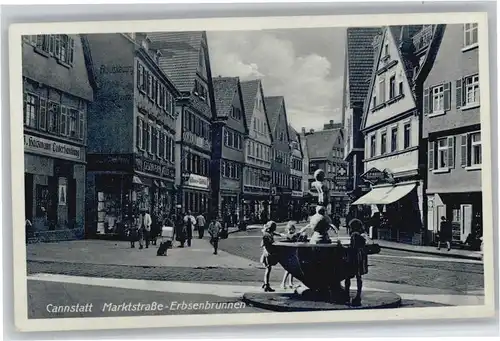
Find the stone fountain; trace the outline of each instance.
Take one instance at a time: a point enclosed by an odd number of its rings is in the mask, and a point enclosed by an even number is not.
[[[314,231],[313,236],[310,241],[293,243],[279,241],[275,242],[273,252],[277,255],[280,265],[304,285],[292,292],[256,293],[248,293],[243,296],[243,300],[254,306],[276,311],[301,311],[324,310],[337,310],[354,308],[345,304],[351,294],[345,291],[342,285],[348,272],[347,252],[350,242],[350,237],[330,239],[327,232],[323,229],[317,229],[311,226]],[[378,308],[392,308],[400,306],[401,298],[394,293],[378,291],[363,290],[362,303],[357,309]],[[316,170],[315,175],[316,182],[312,184],[312,189],[318,194],[318,206],[327,207],[328,190],[323,183],[325,173],[321,170]],[[366,245],[368,255],[379,253],[381,248],[373,242]],[[316,243],[312,240],[322,240]],[[317,234],[323,235],[315,238]]]

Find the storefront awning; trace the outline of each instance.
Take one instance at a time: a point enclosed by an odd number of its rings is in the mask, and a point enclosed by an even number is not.
[[[138,176],[133,176],[133,181],[132,179],[133,184],[136,184],[141,185],[144,183],[141,180]]]
[[[399,185],[388,187],[375,188],[357,200],[351,205],[385,205],[393,203],[399,200],[409,194],[416,186],[416,184],[402,184]]]

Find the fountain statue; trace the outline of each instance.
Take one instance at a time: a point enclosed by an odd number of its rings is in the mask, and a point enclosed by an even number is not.
[[[297,288],[294,293],[276,293],[280,298],[270,298],[269,293],[255,294],[245,294],[243,299],[257,306],[270,309],[286,311],[315,310],[345,309],[351,294],[340,284],[348,278],[352,278],[355,271],[349,267],[353,265],[348,259],[348,255],[351,237],[338,237],[333,243],[328,234],[329,229],[333,226],[328,215],[330,206],[329,201],[328,189],[324,182],[325,174],[323,170],[319,169],[314,174],[315,180],[310,189],[318,194],[316,213],[311,217],[308,225],[299,232],[303,235],[308,230],[314,230],[309,240],[299,237],[300,242],[292,242],[278,241],[273,244],[274,253],[280,265],[295,278],[308,288]],[[399,306],[401,300],[399,296],[391,293],[371,293],[363,293],[366,299],[363,307],[392,307]],[[366,253],[371,254],[380,252],[380,248],[376,243],[367,244]]]

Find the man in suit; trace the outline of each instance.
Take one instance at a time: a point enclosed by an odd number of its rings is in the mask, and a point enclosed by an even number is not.
[[[140,227],[142,234],[141,232],[140,247],[138,248],[142,249],[145,241],[145,247],[148,248],[149,246],[151,234],[152,219],[150,214],[146,211],[148,210],[144,210],[141,212],[140,223]]]

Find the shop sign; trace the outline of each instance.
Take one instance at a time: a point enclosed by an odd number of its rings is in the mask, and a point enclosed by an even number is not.
[[[183,141],[189,144],[191,144],[204,149],[211,150],[211,143],[207,140],[204,138],[198,136],[188,131],[187,131],[183,133]]]
[[[72,145],[34,136],[25,134],[24,137],[24,143],[25,151],[38,153],[63,159],[83,161],[84,154],[81,147],[74,146]]]
[[[88,154],[87,157],[87,168],[90,170],[130,170],[132,163],[132,155],[127,154],[117,155],[95,154]]]
[[[303,192],[301,191],[292,191],[292,197],[301,197],[303,196]]]
[[[148,173],[164,177],[173,178],[175,177],[175,169],[166,165],[161,164],[153,161],[144,159],[140,157],[136,157],[135,165],[137,170]]]
[[[194,174],[190,174],[189,177],[186,182],[185,185],[193,187],[203,188],[204,189],[208,189],[209,187],[209,178]]]
[[[347,182],[347,181],[349,177],[348,177],[346,168],[342,166],[338,166],[336,170],[335,179],[337,183],[343,183]]]
[[[384,172],[376,168],[371,168],[371,169],[364,173],[361,177],[364,181],[374,184],[375,184],[384,180],[386,176]]]

